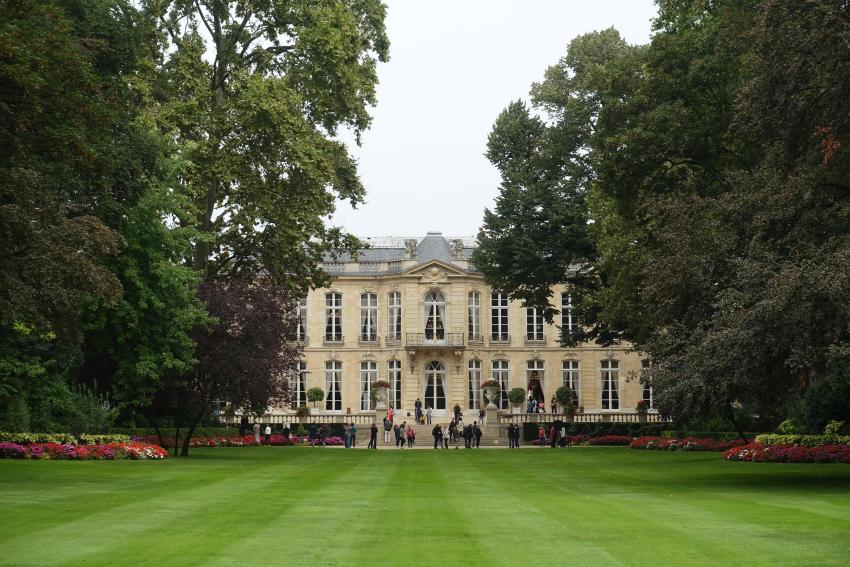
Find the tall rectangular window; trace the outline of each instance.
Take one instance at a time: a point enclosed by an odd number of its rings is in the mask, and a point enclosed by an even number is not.
[[[647,359],[642,359],[641,364],[642,396],[643,401],[646,402],[649,409],[654,409],[654,392],[650,378],[651,361]]]
[[[297,361],[295,371],[293,382],[290,386],[290,391],[291,405],[292,409],[302,406],[306,406],[307,404],[306,389],[307,391],[306,383],[307,367],[305,361]]]
[[[601,364],[602,392],[602,410],[619,410],[619,396],[618,392],[619,380],[619,362],[616,360],[603,360]]]
[[[402,315],[401,294],[398,292],[392,292],[388,294],[388,329],[387,340],[401,340],[402,326]]]
[[[395,409],[400,409],[402,398],[401,367],[401,362],[398,360],[390,360],[388,363],[388,381],[390,385],[390,405]]]
[[[342,327],[342,294],[338,293],[329,293],[325,295],[325,318],[326,322],[325,335],[325,342],[343,342]]]
[[[325,406],[326,411],[342,411],[341,381],[342,379],[342,365],[341,361],[327,361],[325,365],[325,391],[326,393]]]
[[[377,379],[377,363],[373,361],[363,361],[360,367],[360,407],[361,411],[368,411],[372,410],[371,389],[373,384]]]
[[[481,341],[481,314],[480,293],[475,291],[469,293],[468,298],[468,339],[471,341]]]
[[[567,292],[563,292],[561,295],[561,308],[560,312],[561,318],[561,333],[564,338],[569,337],[576,329],[575,322],[573,318],[573,310],[571,294]]]
[[[508,298],[506,294],[498,293],[493,293],[491,297],[491,340],[496,341],[509,341],[508,320]]]
[[[297,316],[296,339],[299,342],[306,342],[307,338],[307,331],[306,327],[307,323],[307,299],[305,298],[299,300]]]
[[[533,341],[544,341],[544,321],[542,316],[535,307],[527,307],[526,310],[526,340]]]
[[[480,360],[469,360],[468,379],[468,409],[480,409],[481,405],[481,388],[482,364]]]
[[[507,409],[509,402],[507,395],[508,395],[509,383],[509,368],[507,360],[494,360],[492,363],[491,378],[499,382],[500,386],[500,397],[498,405],[499,409]]]
[[[562,364],[562,372],[563,386],[569,387],[572,393],[573,403],[576,405],[580,405],[580,368],[578,360],[565,360]]]
[[[378,311],[377,295],[372,293],[365,293],[360,296],[361,301],[360,322],[360,341],[365,342],[374,342],[378,340],[378,329],[377,325]]]

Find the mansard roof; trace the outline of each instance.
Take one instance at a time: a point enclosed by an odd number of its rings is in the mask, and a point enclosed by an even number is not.
[[[428,232],[425,237],[412,238],[394,237],[361,237],[362,240],[370,244],[370,248],[357,251],[356,260],[350,253],[326,254],[324,260],[326,269],[333,274],[346,275],[374,275],[390,273],[409,272],[417,267],[435,260],[462,272],[474,272],[468,262],[476,246],[474,237],[445,237],[439,232]],[[459,260],[463,265],[455,265]],[[347,264],[346,269],[340,269]]]

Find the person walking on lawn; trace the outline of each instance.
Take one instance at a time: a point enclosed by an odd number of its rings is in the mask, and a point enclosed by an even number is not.
[[[267,424],[264,431],[265,443],[268,447],[271,444],[270,439],[272,431],[270,424]]]

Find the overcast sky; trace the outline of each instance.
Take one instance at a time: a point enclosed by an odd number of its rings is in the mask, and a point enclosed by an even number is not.
[[[540,81],[546,68],[565,56],[567,43],[577,35],[614,26],[629,43],[647,43],[652,19],[657,14],[652,0],[388,0],[387,30],[391,43],[391,62],[379,65],[378,101],[371,129],[364,134],[361,147],[353,149],[367,193],[366,202],[355,210],[342,203],[332,221],[359,236],[422,236],[430,229],[449,235],[475,235],[482,222],[484,209],[492,207],[498,192],[499,175],[484,156],[487,136],[496,117],[511,100],[527,97],[532,82]]]

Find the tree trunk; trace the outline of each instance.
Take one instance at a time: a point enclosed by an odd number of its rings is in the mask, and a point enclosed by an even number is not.
[[[739,425],[734,415],[734,410],[732,406],[731,402],[727,402],[726,407],[727,414],[734,427],[740,438],[744,443],[749,443],[749,441],[745,434]]]
[[[192,436],[198,425],[203,417],[204,412],[199,412],[194,418],[186,432],[181,452],[181,456],[188,457],[189,453],[190,445]]]
[[[174,457],[178,456],[178,448],[180,444],[179,439],[180,430],[180,426],[178,424],[175,428],[175,438]]]
[[[161,447],[165,448],[164,438],[161,430],[159,426],[157,420],[153,419],[149,412],[145,412],[145,417],[152,427],[154,428],[158,443]]]

